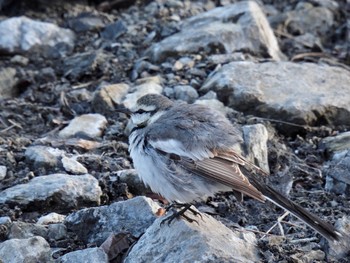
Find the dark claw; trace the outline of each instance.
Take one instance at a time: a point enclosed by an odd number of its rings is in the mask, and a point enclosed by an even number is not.
[[[161,225],[167,221],[168,221],[168,225],[176,218],[178,218],[182,216],[184,218],[190,223],[195,222],[199,225],[198,221],[189,217],[185,215],[185,213],[188,209],[193,215],[197,216],[198,215],[203,219],[201,214],[193,209],[191,208],[191,204],[185,204],[173,203],[167,207],[166,210],[167,211],[168,211],[172,208],[174,208],[173,214],[163,220],[160,224]],[[175,210],[177,208],[183,208],[179,211]]]

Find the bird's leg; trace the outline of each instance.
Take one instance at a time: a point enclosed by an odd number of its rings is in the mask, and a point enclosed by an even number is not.
[[[167,221],[168,221],[168,225],[176,218],[180,217],[181,216],[186,219],[189,223],[196,222],[198,225],[198,221],[191,218],[185,215],[185,212],[188,210],[192,212],[192,214],[196,216],[199,215],[202,217],[199,212],[191,208],[191,204],[183,204],[175,202],[174,202],[166,208],[166,211],[168,211],[174,207],[172,215],[164,219],[161,223],[162,224]],[[181,210],[177,211],[176,208],[182,208]]]

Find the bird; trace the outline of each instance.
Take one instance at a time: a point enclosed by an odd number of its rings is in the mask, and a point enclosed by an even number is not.
[[[204,105],[173,101],[160,94],[146,94],[137,100],[136,105],[131,109],[119,110],[130,115],[132,126],[129,136],[129,152],[136,170],[143,183],[151,188],[153,192],[159,194],[172,204],[179,204],[184,208],[176,216],[180,215],[184,216],[184,212],[188,209],[192,211],[190,207],[194,202],[205,200],[209,197],[221,192],[234,192],[237,197],[245,195],[263,203],[269,201],[291,213],[330,241],[338,241],[342,235],[335,227],[316,216],[280,193],[266,183],[267,172],[246,159],[235,150],[235,146],[243,141],[239,129],[233,125],[223,114]]]

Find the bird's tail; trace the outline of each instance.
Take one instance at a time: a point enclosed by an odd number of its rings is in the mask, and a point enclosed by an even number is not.
[[[299,205],[290,200],[272,188],[266,185],[262,186],[261,183],[259,189],[266,198],[268,200],[272,202],[278,206],[286,210],[304,222],[316,231],[329,240],[334,241],[341,239],[342,234],[335,229],[332,225],[324,221],[317,216],[308,211]]]

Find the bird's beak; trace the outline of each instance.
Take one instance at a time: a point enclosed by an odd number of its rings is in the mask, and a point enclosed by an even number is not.
[[[115,109],[116,112],[124,113],[125,114],[129,117],[131,116],[132,112],[132,111],[127,108],[123,107]]]

